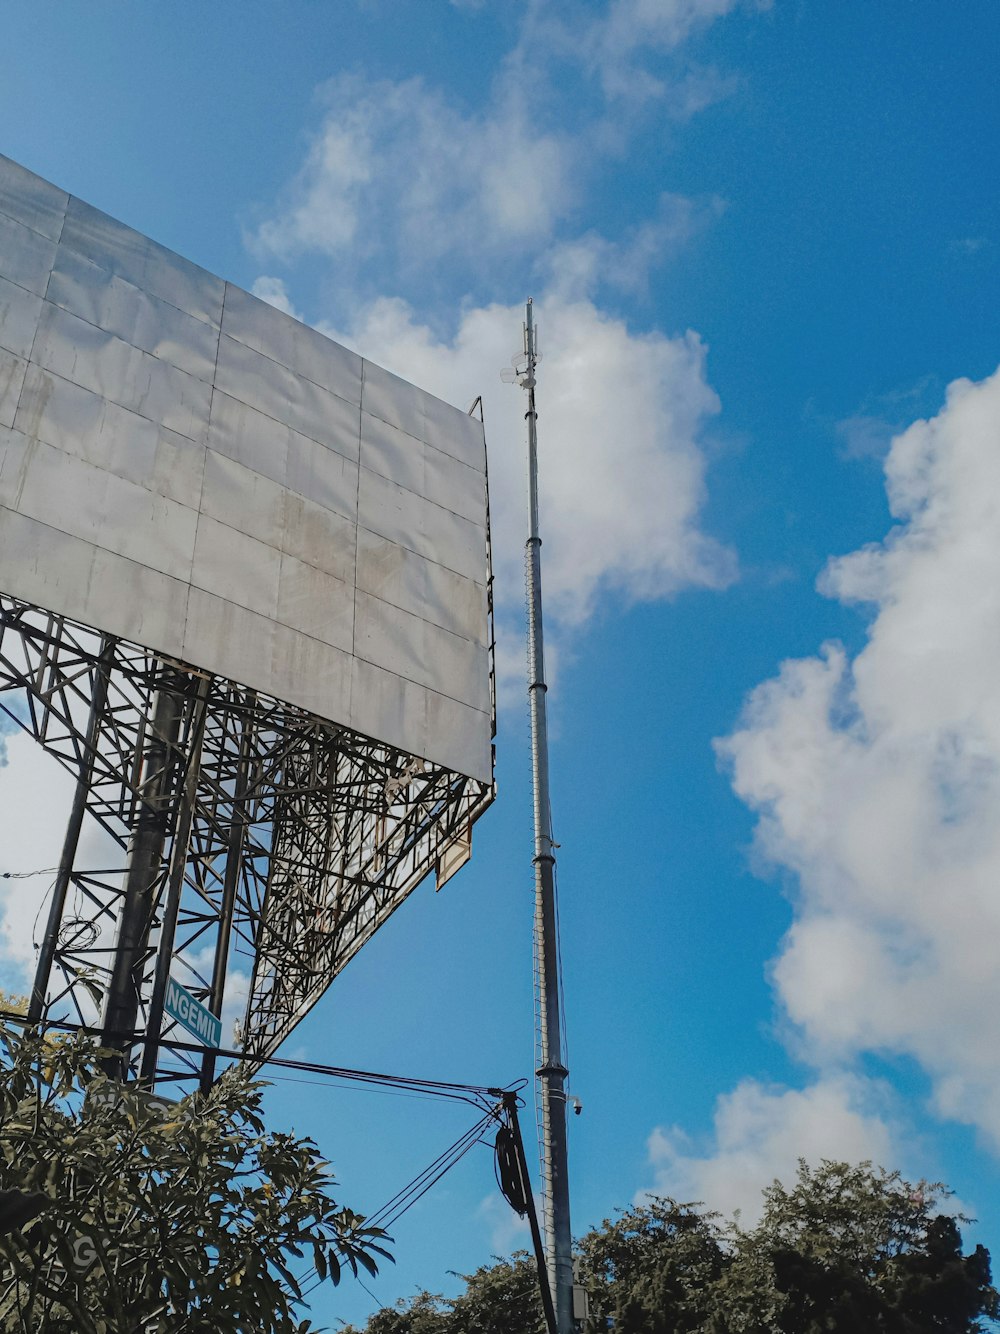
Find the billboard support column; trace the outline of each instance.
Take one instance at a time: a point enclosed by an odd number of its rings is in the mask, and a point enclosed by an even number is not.
[[[221,1017],[232,929],[247,828],[247,798],[249,785],[250,749],[253,732],[253,707],[257,693],[250,691],[248,695],[249,707],[240,725],[240,746],[226,855],[225,873],[221,899],[211,989],[206,1005],[213,1015]],[[215,1079],[216,1058],[214,1052],[207,1052],[203,1059],[200,1086],[202,1093],[208,1093]]]
[[[173,777],[182,704],[165,669],[156,696],[144,755],[135,757],[141,765],[139,813],[128,844],[125,886],[103,1023],[105,1046],[120,1049],[124,1055],[110,1063],[108,1073],[114,1077],[124,1078],[128,1068],[127,1050],[131,1044],[126,1035],[136,1031],[143,970],[162,871],[163,854],[170,823]]]
[[[164,1003],[174,951],[174,943],[194,820],[211,678],[203,675],[192,703],[184,749],[186,768],[170,853],[165,900],[161,923],[152,991],[147,1018],[140,1081],[151,1089],[154,1083],[160,1035],[163,1023]]]
[[[92,700],[82,754],[81,770],[78,776],[56,879],[53,887],[45,933],[39,955],[28,1011],[28,1020],[36,1024],[42,1017],[53,964],[57,951],[67,893],[73,871],[86,808],[101,722],[107,699],[108,675],[113,657],[114,640],[105,634],[101,642],[101,654],[94,670]]]

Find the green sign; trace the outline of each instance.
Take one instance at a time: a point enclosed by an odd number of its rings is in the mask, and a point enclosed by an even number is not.
[[[196,1037],[203,1041],[207,1046],[217,1048],[221,1046],[222,1026],[221,1020],[215,1016],[180,985],[171,979],[168,983],[164,1005],[166,1012]]]

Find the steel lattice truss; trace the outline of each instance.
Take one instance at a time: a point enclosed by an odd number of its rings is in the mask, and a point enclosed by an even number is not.
[[[430,870],[460,860],[474,821],[493,799],[493,788],[359,735],[290,706],[11,598],[0,596],[0,707],[78,778],[78,799],[125,853],[115,868],[79,868],[70,837],[54,892],[59,910],[51,936],[51,968],[42,1003],[51,1016],[92,1024],[101,1006],[106,1031],[140,1035],[121,1039],[123,1069],[152,1081],[212,1080],[213,1058],[170,1053],[154,1040],[188,1037],[164,1012],[156,990],[168,974],[218,1016],[226,994],[249,987],[241,1045],[254,1065],[273,1052],[349,960]],[[116,1010],[108,996],[127,998]]]

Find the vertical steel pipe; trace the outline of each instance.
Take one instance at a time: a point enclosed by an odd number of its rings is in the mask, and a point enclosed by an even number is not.
[[[193,828],[211,679],[206,676],[200,680],[192,705],[184,751],[186,767],[169,858],[166,892],[161,920],[152,990],[147,1018],[140,1079],[150,1089],[154,1084],[160,1035],[162,1031],[165,999],[173,957],[176,931]]]
[[[211,990],[207,1006],[213,1015],[221,1018],[235,908],[248,821],[247,798],[249,788],[250,750],[254,730],[253,711],[251,707],[241,719],[239,755],[233,796],[232,813],[227,844],[225,873],[220,908]],[[207,1052],[203,1059],[200,1086],[202,1092],[207,1093],[215,1080],[216,1058],[214,1052]],[[256,693],[249,692],[248,700],[255,703]]]
[[[141,804],[128,846],[124,899],[118,924],[113,963],[103,1022],[105,1046],[123,1051],[122,1058],[108,1063],[108,1074],[121,1079],[127,1074],[130,1042],[126,1035],[136,1030],[142,975],[149,949],[149,938],[158,897],[164,849],[170,823],[174,771],[182,703],[172,686],[176,683],[165,680],[156,694],[151,726],[141,764]]]
[[[564,1063],[554,845],[551,826],[543,631],[535,392],[537,356],[531,299],[526,308],[525,337],[526,372],[520,380],[528,395],[527,427],[528,445],[529,526],[526,548],[526,575],[528,631],[528,681],[533,779],[535,908],[535,949],[539,991],[540,1063],[538,1070],[542,1139],[542,1175],[547,1262],[559,1334],[571,1334],[573,1277],[568,1174],[566,1083],[568,1071]]]

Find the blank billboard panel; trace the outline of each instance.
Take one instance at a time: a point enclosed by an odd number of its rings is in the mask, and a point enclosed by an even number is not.
[[[488,567],[485,445],[482,424],[0,157],[0,590],[264,692],[368,736],[478,780],[492,781],[487,589]]]

